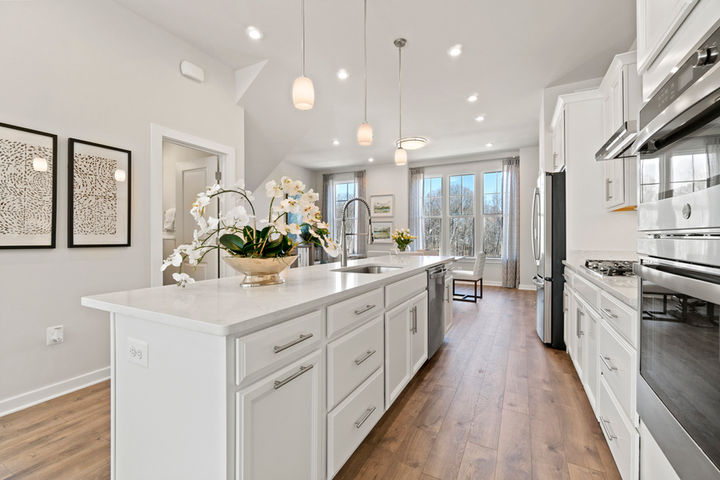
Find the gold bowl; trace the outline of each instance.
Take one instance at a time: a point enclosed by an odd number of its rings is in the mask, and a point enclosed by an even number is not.
[[[281,284],[286,281],[279,274],[287,269],[295,262],[298,257],[297,255],[290,255],[292,256],[265,258],[239,257],[233,256],[223,257],[224,261],[236,271],[246,275],[240,285],[246,287]]]

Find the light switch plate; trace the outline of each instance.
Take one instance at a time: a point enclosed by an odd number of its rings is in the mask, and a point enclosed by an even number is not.
[[[147,342],[130,337],[127,340],[128,356],[128,361],[148,369],[148,346]]]

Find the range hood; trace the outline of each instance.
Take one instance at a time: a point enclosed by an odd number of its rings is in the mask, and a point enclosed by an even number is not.
[[[638,134],[636,121],[623,122],[624,123],[597,152],[595,155],[595,161],[604,161],[633,156],[630,152],[630,148],[635,140]]]

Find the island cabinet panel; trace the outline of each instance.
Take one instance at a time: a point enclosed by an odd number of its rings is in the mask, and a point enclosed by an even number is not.
[[[333,410],[328,416],[328,442],[327,463],[328,479],[332,479],[339,470],[382,416],[384,412],[383,381],[383,371],[381,367],[373,374],[356,390]]]
[[[323,389],[325,376],[322,351],[318,350],[254,384],[236,394],[236,480],[282,479],[307,479],[316,480],[324,477],[324,414]]]
[[[327,405],[329,410],[333,408],[346,397],[375,371],[383,365],[384,354],[383,341],[383,317],[379,316],[359,328],[327,345],[328,386],[327,390],[328,398]]]
[[[411,353],[410,334],[410,304],[407,302],[389,311],[385,315],[385,401],[387,410],[411,379],[410,358]]]
[[[423,292],[412,300],[410,304],[410,328],[411,348],[410,352],[411,356],[410,362],[411,368],[411,374],[414,375],[422,366],[426,361],[428,357],[428,297],[427,292]]]
[[[347,331],[357,325],[366,320],[382,313],[384,305],[384,294],[382,288],[378,288],[327,307],[327,334],[330,339]]]
[[[411,298],[422,291],[427,290],[427,273],[423,272],[412,276],[394,283],[390,284],[385,287],[385,296],[386,308],[391,308]]]
[[[235,343],[236,357],[236,384],[240,385],[252,381],[264,373],[268,373],[274,368],[278,368],[282,364],[293,360],[317,347],[322,340],[323,335],[321,311],[316,311],[302,316],[236,339]]]

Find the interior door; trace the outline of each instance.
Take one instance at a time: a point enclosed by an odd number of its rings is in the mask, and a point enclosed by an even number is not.
[[[217,156],[210,156],[199,159],[176,162],[176,203],[177,207],[176,220],[176,245],[192,243],[193,239],[193,232],[197,225],[189,211],[199,192],[205,191],[207,187],[216,183],[216,174],[219,168],[219,161]],[[216,250],[208,254],[196,268],[191,267],[187,265],[183,266],[183,270],[188,272],[197,280],[205,280],[219,277],[219,257]],[[214,200],[206,209],[206,216],[217,217],[219,200]]]

